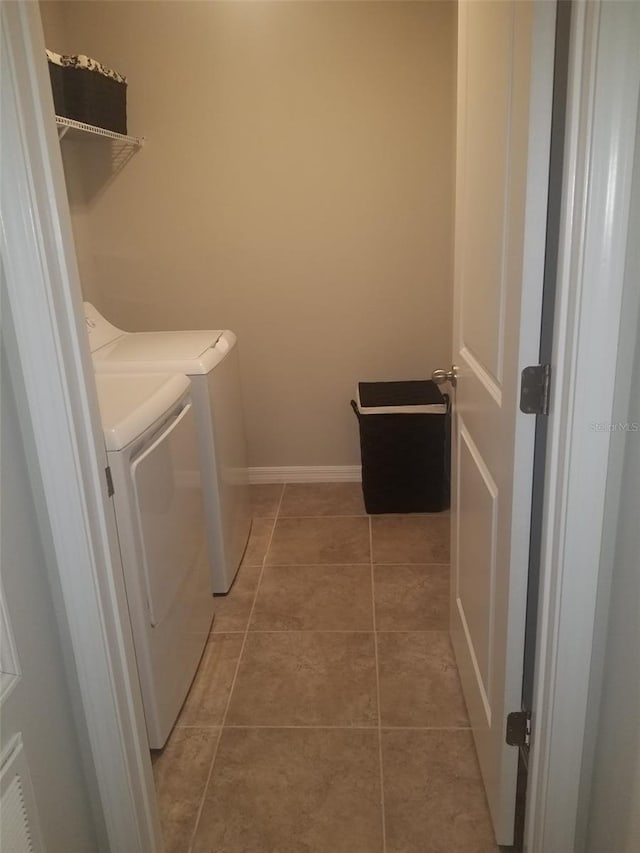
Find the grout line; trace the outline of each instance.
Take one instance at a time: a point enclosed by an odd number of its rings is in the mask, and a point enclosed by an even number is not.
[[[301,724],[297,725],[283,724],[266,724],[226,725],[225,729],[232,730],[251,730],[255,729],[260,730],[317,730],[340,731],[367,731],[373,733],[377,733],[378,729],[377,722],[370,725],[348,725],[308,724],[310,725]]]
[[[249,632],[249,626],[255,608],[258,595],[276,525],[274,521],[269,538],[253,600],[236,665],[227,700],[223,717],[221,722],[219,735],[203,791],[190,839],[187,853],[192,853],[194,843],[204,807],[206,796],[210,783],[219,749],[219,745],[221,740],[232,698]],[[276,521],[280,511],[285,489],[283,488],[281,493],[276,516]]]
[[[280,563],[269,564],[267,568],[309,568],[320,569],[330,567],[370,567],[371,560],[364,562],[343,561],[339,563],[311,562],[301,563]],[[450,562],[427,562],[415,563],[397,560],[393,562],[379,562],[373,561],[374,566],[387,568],[391,567],[402,568],[435,568],[450,569]],[[262,564],[250,564],[244,563],[245,567],[251,567],[256,568]]]
[[[330,514],[312,515],[285,515],[279,516],[280,520],[304,520],[339,519],[370,518],[366,513],[358,514],[351,514],[338,514],[334,515]]]
[[[311,567],[320,569],[328,567],[370,567],[372,563],[371,559],[365,562],[349,561],[343,561],[337,563],[321,562],[289,563],[284,563],[280,562],[271,564],[267,564],[267,568],[304,568]],[[423,562],[419,563],[395,560],[394,562],[383,562],[373,561],[374,567],[407,567],[411,568],[434,567],[440,567],[444,569],[450,568],[450,563],[445,561],[437,562]],[[244,563],[245,567],[252,568],[261,567],[263,563],[257,564]]]
[[[376,634],[438,634],[449,633],[449,628],[447,626],[442,628],[422,629],[415,629],[411,628],[405,629],[377,629]]]
[[[386,835],[386,827],[385,804],[382,738],[380,673],[378,647],[378,635],[376,627],[376,608],[373,551],[373,538],[371,517],[369,517],[369,537],[371,584],[372,612],[376,681],[378,723],[377,727],[378,733],[378,741],[380,784],[381,826],[382,833],[383,853],[386,853],[387,846]]]
[[[365,562],[351,562],[331,563],[316,562],[298,563],[279,563],[269,564],[266,568],[273,569],[285,569],[294,568],[298,569],[305,568],[311,568],[315,570],[321,570],[325,568],[355,568],[368,569],[370,566],[370,559]]]
[[[229,629],[222,629],[222,630],[211,632],[208,638],[208,642],[210,642],[217,637],[223,636],[229,634],[238,634],[242,635],[245,633],[245,629],[240,630],[236,629],[235,630]]]
[[[378,732],[378,725],[375,723],[369,726],[335,725],[322,725],[318,724],[310,725],[260,724],[225,724],[224,729],[243,730],[263,729],[274,730],[314,730],[365,731]],[[386,731],[470,731],[472,726],[408,726],[382,725],[381,730]],[[178,725],[175,729],[186,730],[222,730],[221,725],[199,725]]]
[[[450,568],[450,561],[415,562],[407,561],[397,561],[389,562],[374,561],[374,565],[377,567],[389,567],[393,566],[402,567],[414,567],[437,566],[444,568]]]
[[[353,634],[372,635],[374,632],[372,628],[350,629],[312,629],[250,629],[249,633],[254,634],[340,634]]]
[[[343,561],[339,563],[320,563],[316,562],[298,563],[281,563],[267,564],[266,568],[307,568],[311,567],[319,569],[333,567],[370,567],[370,560],[363,562],[347,562]],[[388,564],[391,565],[402,565],[401,564],[394,564]]]
[[[366,628],[356,629],[318,629],[314,628],[300,629],[249,629],[249,633],[254,634],[368,634],[438,634],[449,633],[448,627],[432,629],[393,629],[389,630],[385,629]],[[227,634],[241,634],[246,633],[243,631],[222,631],[212,635],[213,638]]]
[[[256,725],[226,725],[224,729],[243,730],[261,729],[280,730],[312,730],[316,729],[325,730],[354,731],[361,731],[378,732],[378,724],[373,724],[369,726],[329,725]],[[385,731],[470,731],[472,726],[404,726],[382,725],[380,728]],[[197,725],[189,728],[200,728]]]
[[[277,516],[279,507],[282,501],[283,496],[286,484],[282,483],[280,491],[278,498],[278,505],[274,512],[268,511],[264,514],[256,513],[255,512],[252,514],[253,520],[274,520]]]
[[[472,731],[472,725],[464,726],[399,726],[385,725],[381,727],[386,731]]]
[[[375,566],[406,568],[437,568],[450,569],[450,562],[446,561],[421,562],[417,563],[413,562],[406,562],[398,561],[391,563],[373,561]]]

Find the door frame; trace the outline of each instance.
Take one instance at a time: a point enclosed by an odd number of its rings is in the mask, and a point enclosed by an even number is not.
[[[33,436],[36,455],[28,461],[40,527],[45,533],[47,565],[54,587],[60,591],[57,617],[67,645],[71,678],[77,687],[76,720],[102,850],[132,853],[159,853],[163,848],[113,509],[105,478],[106,453],[82,308],[82,298],[49,78],[44,57],[44,41],[37,2],[0,3],[0,44],[9,73],[0,80],[0,109],[4,119],[10,103],[15,102],[17,121],[1,123],[0,233],[6,286],[3,290],[3,330],[10,369],[18,395],[21,428]]]
[[[581,2],[573,3],[571,29],[564,165],[553,348],[552,380],[543,513],[537,651],[533,707],[530,780],[528,789],[525,848],[530,853],[568,853],[575,849],[580,818],[581,777],[584,767],[589,693],[596,625],[596,603],[603,541],[610,433],[595,426],[613,421],[614,383],[621,323],[625,264],[640,85],[640,6],[631,3]]]
[[[37,453],[31,470],[40,516],[53,544],[49,568],[62,589],[63,620],[68,633],[81,700],[79,714],[87,733],[89,766],[97,781],[98,808],[106,826],[108,850],[132,853],[158,853],[162,845],[128,619],[123,618],[122,580],[113,513],[102,472],[106,463],[90,356],[84,333],[79,280],[46,65],[36,59],[44,47],[37,3],[4,3],[0,12],[15,73],[12,83],[23,123],[13,138],[2,129],[2,156],[15,162],[11,217],[2,216],[7,302],[14,334],[11,344],[24,393],[21,417],[26,429],[32,429]],[[619,327],[640,65],[630,14],[638,17],[638,5],[575,1],[573,19],[562,214],[544,515],[531,773],[528,797],[526,844],[531,853],[565,853],[574,849],[591,659],[609,442],[606,433],[591,432],[584,426],[603,421],[611,412]]]

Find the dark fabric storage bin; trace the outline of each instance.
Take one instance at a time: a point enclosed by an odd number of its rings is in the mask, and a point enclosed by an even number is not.
[[[357,400],[352,400],[351,404],[358,418],[360,435],[363,496],[367,512],[371,514],[425,512],[438,512],[449,508],[450,492],[450,407],[448,395],[442,393],[431,380],[395,382],[359,382]]]
[[[126,83],[120,82],[99,72],[80,67],[64,66],[62,69],[64,77],[64,115],[68,118],[127,135],[126,96]]]
[[[127,134],[126,92],[127,88],[126,78],[91,58],[83,55],[75,56],[61,55],[47,50],[50,78],[56,115],[119,133]]]
[[[50,61],[48,63],[50,79],[53,97],[55,115],[65,116],[64,85],[64,71],[63,67],[54,62]]]

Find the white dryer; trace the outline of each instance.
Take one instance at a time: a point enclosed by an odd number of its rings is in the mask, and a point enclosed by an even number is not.
[[[224,593],[229,591],[245,550],[251,528],[251,512],[248,479],[247,455],[236,335],[227,330],[144,332],[129,333],[114,327],[88,302],[84,306],[87,329],[96,372],[120,373],[147,372],[182,373],[190,377],[199,439],[213,593]]]
[[[161,748],[169,735],[192,682],[209,634],[215,602],[211,593],[203,502],[200,482],[195,419],[189,380],[184,375],[130,375],[96,375],[96,381],[107,455],[113,481],[116,519],[127,597],[150,748]]]

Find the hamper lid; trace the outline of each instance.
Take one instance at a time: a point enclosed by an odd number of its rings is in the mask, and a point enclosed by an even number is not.
[[[430,380],[411,380],[401,381],[359,382],[357,388],[357,403],[359,411],[362,415],[375,414],[445,414],[447,410],[446,400],[434,382]]]
[[[59,54],[47,48],[46,53],[49,62],[63,67],[69,67],[78,68],[98,73],[104,76],[108,77],[121,84],[127,84],[127,80],[125,76],[112,69],[111,69],[94,59],[83,54],[77,55],[73,55]]]

